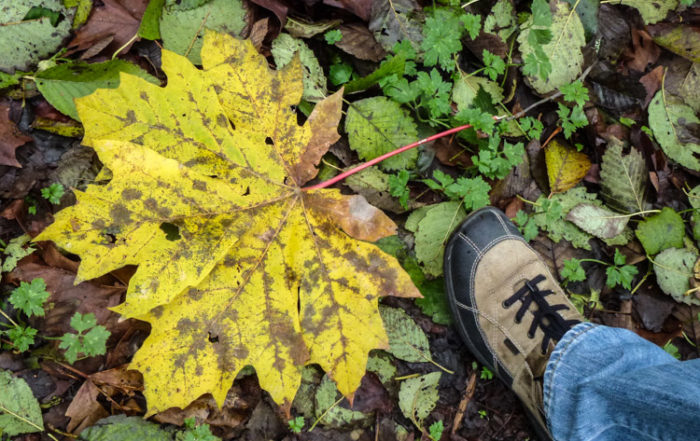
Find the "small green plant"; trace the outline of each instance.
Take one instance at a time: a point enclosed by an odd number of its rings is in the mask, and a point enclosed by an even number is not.
[[[405,170],[400,170],[398,174],[389,176],[389,191],[391,195],[398,198],[400,204],[404,209],[408,209],[408,200],[410,196],[410,189],[408,188],[409,172]]]
[[[551,72],[552,68],[549,58],[544,51],[543,46],[551,41],[552,34],[549,28],[552,24],[552,15],[547,0],[534,0],[531,7],[532,13],[532,21],[528,26],[529,30],[528,37],[528,43],[534,48],[534,52],[528,54],[524,59],[523,72],[527,75],[538,75],[543,78],[547,78]]]
[[[328,30],[324,35],[324,37],[326,41],[329,45],[333,45],[341,41],[343,37],[342,32],[338,29]]]
[[[13,270],[21,259],[34,252],[36,250],[31,245],[27,245],[31,239],[27,234],[13,238],[7,245],[0,239],[0,252],[5,255],[4,260],[0,259],[1,266],[0,267],[1,272],[9,272]]]
[[[488,419],[488,413],[487,411],[482,409],[483,410],[479,410],[478,413],[480,417],[480,418],[484,419]]]
[[[60,204],[60,201],[65,192],[63,185],[59,183],[54,183],[49,186],[41,189],[41,194],[43,198],[48,200],[52,204],[56,205]]]
[[[485,66],[484,69],[485,74],[492,80],[494,81],[501,75],[505,72],[506,65],[502,58],[492,53],[485,48],[482,53],[483,61]]]
[[[429,430],[428,428],[430,438],[435,441],[439,441],[442,437],[442,436],[444,429],[444,425],[442,420],[438,420],[429,426]]]
[[[600,300],[600,291],[592,289],[588,295],[582,294],[570,293],[570,299],[573,304],[579,312],[580,314],[585,315],[585,308],[587,307],[591,309],[598,310],[602,310],[603,306]]]
[[[450,200],[461,200],[466,210],[475,210],[490,204],[489,196],[490,186],[481,177],[471,178],[460,177],[456,180],[449,175],[436,169],[433,174],[434,180],[430,179],[422,180],[426,185],[433,190],[442,191]]]
[[[585,272],[581,266],[582,262],[592,262],[604,265],[606,266],[606,285],[610,288],[620,285],[626,289],[630,290],[633,279],[638,273],[638,269],[633,265],[627,265],[625,255],[620,252],[618,248],[615,252],[612,264],[595,259],[580,259],[572,258],[564,261],[564,267],[562,268],[561,275],[565,284],[569,282],[573,282],[585,280]]]
[[[583,84],[580,79],[567,85],[562,86],[559,90],[562,92],[564,100],[574,103],[579,106],[583,106],[588,99],[589,99],[588,90]]]
[[[184,441],[220,441],[220,438],[212,434],[208,424],[203,424],[197,425],[194,417],[184,419],[185,430],[179,434],[178,438]]]
[[[524,238],[528,242],[535,238],[539,233],[537,226],[534,220],[523,210],[519,210],[513,220],[517,227],[518,227]]]
[[[461,19],[464,25],[465,29],[469,35],[471,39],[476,39],[480,32],[481,28],[481,16],[470,13],[466,13]]]
[[[305,421],[303,416],[298,416],[288,421],[289,430],[296,434],[301,433],[305,424]]]
[[[482,368],[480,374],[480,379],[485,380],[492,380],[494,376],[493,372],[485,366],[482,366]]]
[[[584,127],[588,125],[588,121],[581,105],[576,105],[573,109],[569,109],[566,105],[559,103],[557,113],[561,120],[561,125],[566,139],[569,139],[573,133],[579,128]]]
[[[519,119],[519,124],[522,130],[527,133],[528,137],[535,139],[539,139],[544,128],[542,122],[532,117],[527,116]]]
[[[66,349],[65,356],[67,361],[72,364],[78,359],[78,354],[82,353],[86,356],[91,356],[102,355],[106,353],[106,342],[111,333],[104,326],[98,325],[94,314],[90,313],[84,315],[77,312],[71,319],[70,326],[78,333],[67,333],[60,337],[60,341],[59,348]]]
[[[44,280],[40,278],[36,278],[29,283],[25,282],[21,282],[19,287],[15,288],[12,292],[8,300],[14,308],[23,313],[28,317],[34,315],[41,316],[45,315],[44,304],[51,294],[46,291],[46,286]],[[10,347],[16,351],[23,352],[29,349],[29,347],[35,343],[35,337],[38,331],[33,327],[16,322],[8,315],[0,309],[0,314],[4,316],[10,324],[2,324],[10,329],[4,331],[0,331],[0,334],[5,334],[11,343]]]
[[[37,211],[37,200],[30,196],[26,196],[24,200],[25,200],[25,204],[27,205],[27,210],[28,214],[32,215],[36,215]]]

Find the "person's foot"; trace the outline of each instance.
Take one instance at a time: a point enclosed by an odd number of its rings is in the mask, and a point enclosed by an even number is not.
[[[452,235],[445,250],[444,267],[447,296],[457,329],[469,349],[480,362],[494,372],[522,401],[541,440],[551,440],[543,415],[542,378],[552,349],[565,332],[583,319],[565,295],[545,264],[527,244],[513,223],[498,208],[486,207],[471,214]]]

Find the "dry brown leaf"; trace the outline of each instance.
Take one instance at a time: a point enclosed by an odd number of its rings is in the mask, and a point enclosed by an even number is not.
[[[362,20],[367,21],[369,20],[372,7],[373,0],[324,0],[323,3],[327,5],[332,6],[346,10],[361,18]]]
[[[6,165],[20,168],[22,167],[15,157],[15,150],[19,147],[32,140],[32,138],[20,132],[13,121],[9,118],[10,106],[4,103],[0,105],[0,165]]]
[[[113,37],[106,47],[112,51],[116,51],[132,39],[137,32],[145,9],[149,0],[102,0],[102,5],[94,8],[86,24],[77,31],[75,36],[68,46],[72,51],[88,50],[96,44],[103,46],[105,38]],[[127,52],[133,42],[123,47],[122,52]]]
[[[67,426],[66,430],[70,433],[74,433],[78,434],[87,427],[91,426],[100,419],[110,415],[108,413],[97,400],[100,392],[96,385],[92,381],[88,379],[83,384],[72,401],[66,412],[66,416],[70,417],[71,419]]]
[[[373,34],[369,31],[365,25],[361,24],[351,24],[347,25],[342,25],[338,28],[342,34],[342,39],[335,44],[338,47],[344,51],[360,59],[378,62],[386,56],[386,53],[382,47],[376,40]]]

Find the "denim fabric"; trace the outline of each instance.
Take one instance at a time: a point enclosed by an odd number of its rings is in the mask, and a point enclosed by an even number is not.
[[[679,362],[659,347],[626,330],[585,323],[581,323],[568,331],[558,343],[548,363],[544,377],[544,408],[550,430],[555,441],[628,441],[672,440],[685,441],[700,440],[700,359]]]

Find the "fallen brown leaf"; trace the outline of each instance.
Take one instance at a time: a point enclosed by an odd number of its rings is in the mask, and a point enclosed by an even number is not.
[[[15,150],[19,147],[32,140],[32,138],[20,132],[16,125],[9,117],[10,105],[3,103],[0,106],[0,165],[6,165],[20,168],[22,167],[15,157]]]
[[[75,36],[68,46],[71,51],[78,51],[89,50],[92,46],[99,44],[114,51],[124,46],[121,52],[127,52],[133,42],[126,45],[136,34],[140,25],[141,19],[149,0],[102,0],[102,5],[94,8],[86,24],[77,31]],[[112,37],[108,44],[104,46],[104,40]]]
[[[71,419],[67,426],[67,432],[79,434],[84,429],[92,425],[100,419],[110,415],[97,400],[100,392],[96,385],[90,380],[86,380],[76,394],[66,412],[66,416],[70,417]]]
[[[324,4],[346,10],[361,18],[362,20],[367,21],[369,20],[372,7],[373,0],[324,0],[323,2]]]
[[[335,45],[344,51],[360,59],[378,62],[384,58],[386,53],[379,43],[376,40],[373,34],[369,31],[365,25],[356,23],[357,24],[342,25],[338,28],[342,34],[342,39],[338,42]]]

